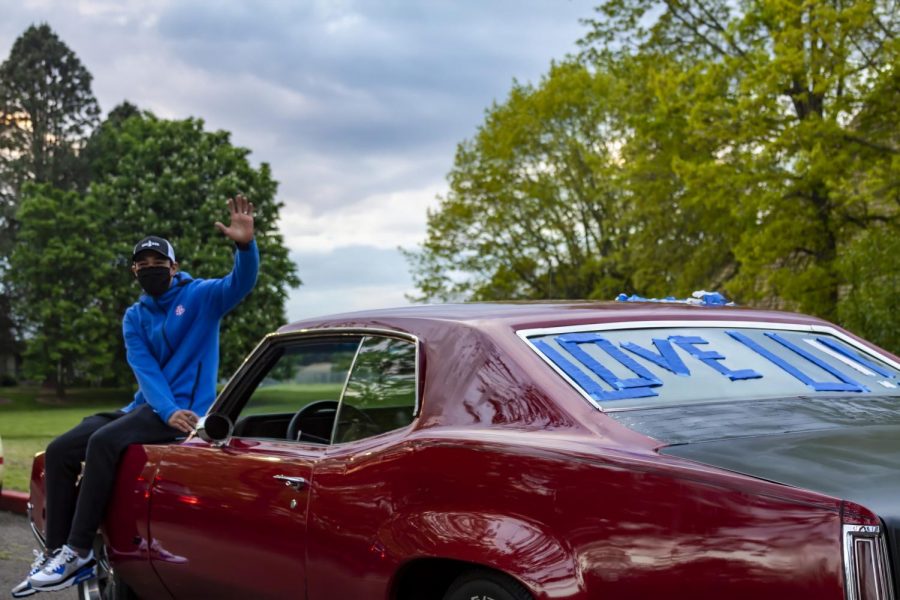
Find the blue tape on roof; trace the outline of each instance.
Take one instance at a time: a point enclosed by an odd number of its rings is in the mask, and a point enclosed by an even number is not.
[[[678,299],[673,296],[668,296],[664,298],[647,298],[634,294],[630,296],[621,292],[615,299],[618,302],[637,302],[668,303],[698,305],[713,306],[734,306],[734,302],[729,302],[725,296],[717,292],[694,291],[691,298]]]

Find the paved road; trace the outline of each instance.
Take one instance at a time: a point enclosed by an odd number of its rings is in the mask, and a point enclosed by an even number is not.
[[[8,512],[0,511],[0,599],[11,598],[10,591],[26,575],[32,560],[32,549],[36,547],[36,542],[31,533],[25,517]],[[35,600],[77,600],[77,594],[74,588],[63,591],[39,594],[32,596]]]

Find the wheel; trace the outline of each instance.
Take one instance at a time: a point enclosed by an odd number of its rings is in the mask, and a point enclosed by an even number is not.
[[[510,576],[494,571],[480,569],[466,572],[455,579],[444,595],[443,600],[532,600],[532,596],[524,586]]]
[[[102,536],[98,536],[94,546],[94,551],[97,563],[97,577],[78,584],[78,600],[138,600],[137,596],[128,585],[121,581],[109,562]]]

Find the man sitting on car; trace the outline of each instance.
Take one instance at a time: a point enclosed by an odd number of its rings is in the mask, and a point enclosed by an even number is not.
[[[253,204],[241,195],[229,200],[230,226],[218,222],[214,225],[238,246],[232,273],[220,279],[202,280],[179,271],[173,247],[166,239],[150,235],[134,246],[131,269],[145,293],[124,313],[123,330],[128,360],[139,386],[133,402],[121,410],[88,416],[80,424],[52,441],[46,451],[46,513],[47,551],[38,555],[27,578],[12,590],[13,597],[25,597],[37,592],[63,589],[94,576],[93,543],[111,495],[119,459],[129,444],[169,442],[190,431],[215,399],[219,356],[218,337],[221,318],[241,301],[255,286],[260,258],[254,239]]]

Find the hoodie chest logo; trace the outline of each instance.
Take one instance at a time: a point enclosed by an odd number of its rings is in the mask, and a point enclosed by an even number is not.
[[[184,306],[179,304],[176,308],[175,311],[175,315],[179,317],[181,317],[186,311],[186,310]]]

